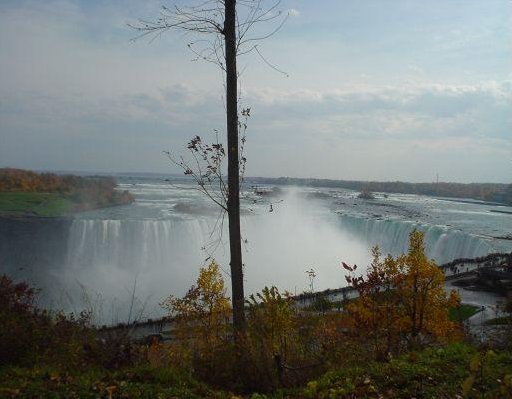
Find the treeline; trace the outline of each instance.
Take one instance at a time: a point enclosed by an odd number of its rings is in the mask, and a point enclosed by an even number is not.
[[[82,177],[74,175],[59,175],[52,173],[37,173],[33,171],[27,170],[8,168],[2,168],[0,171],[0,192],[7,193],[49,193],[58,194],[60,197],[70,201],[74,204],[73,208],[77,211],[133,202],[133,196],[127,191],[120,191],[116,190],[117,185],[115,180],[110,177]]]
[[[52,173],[38,173],[28,170],[9,168],[4,168],[0,170],[0,192],[7,192],[17,191],[28,192],[63,193],[69,193],[76,190],[85,189],[101,189],[106,190],[115,188],[116,184],[114,179],[109,177],[104,177],[86,178],[74,175],[59,175]]]
[[[264,184],[295,185],[305,185],[315,187],[345,188],[358,191],[371,192],[398,193],[423,195],[454,198],[468,198],[486,201],[497,202],[507,204],[512,204],[512,184],[488,183],[472,183],[468,184],[444,182],[434,183],[412,183],[396,181],[392,182],[360,181],[338,180],[307,178],[292,178],[288,177],[270,178],[258,178],[250,178],[251,183]]]

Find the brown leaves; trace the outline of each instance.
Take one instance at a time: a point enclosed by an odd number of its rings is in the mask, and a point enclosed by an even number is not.
[[[354,269],[346,264],[343,260],[342,263],[342,267],[346,270],[352,272]]]

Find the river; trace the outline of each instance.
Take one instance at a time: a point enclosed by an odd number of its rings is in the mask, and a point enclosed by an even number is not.
[[[448,199],[399,194],[376,194],[373,200],[360,200],[352,190],[281,186],[252,187],[248,181],[242,203],[242,226],[246,290],[249,294],[271,284],[298,294],[308,288],[310,283],[305,271],[313,268],[316,273],[314,290],[345,286],[344,272],[340,265],[341,261],[359,265],[361,271],[368,262],[371,246],[378,245],[383,253],[397,254],[406,251],[408,235],[415,228],[425,231],[427,254],[440,263],[463,257],[477,257],[493,252],[512,251],[512,241],[500,238],[512,232],[512,216],[495,210],[510,212],[512,208],[475,201],[460,202]],[[41,301],[44,306],[73,311],[86,307],[93,311],[97,322],[111,323],[163,315],[159,303],[168,295],[183,295],[194,282],[200,267],[214,257],[219,262],[229,283],[227,235],[227,222],[216,207],[197,191],[196,187],[184,179],[159,176],[118,176],[119,189],[131,191],[135,197],[134,204],[81,213],[65,224],[66,233],[60,235],[62,253],[53,262],[46,260],[44,265],[38,264],[41,257],[33,256],[34,261],[19,267],[12,259],[3,265],[15,278],[28,280],[42,288]],[[17,242],[20,248],[10,249],[13,254],[27,250]]]

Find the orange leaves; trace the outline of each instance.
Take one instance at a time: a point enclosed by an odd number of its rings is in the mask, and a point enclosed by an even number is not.
[[[409,250],[407,254],[396,257],[389,256],[382,260],[377,247],[372,250],[373,260],[365,276],[356,277],[351,275],[346,278],[359,291],[359,298],[347,306],[347,312],[358,332],[372,338],[375,352],[388,352],[405,344],[416,344],[427,339],[443,340],[452,335],[457,326],[448,319],[448,307],[461,302],[459,296],[454,292],[447,298],[444,287],[445,279],[444,274],[435,263],[426,258],[423,233],[415,230],[410,235]],[[351,272],[355,269],[343,264],[345,269]]]

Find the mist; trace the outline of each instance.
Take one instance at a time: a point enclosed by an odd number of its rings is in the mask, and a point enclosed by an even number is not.
[[[212,208],[210,216],[198,215],[193,207],[179,206],[179,210],[190,209],[191,215],[179,218],[130,220],[87,219],[75,219],[71,227],[65,264],[54,266],[45,271],[44,278],[37,277],[43,289],[42,297],[47,306],[75,311],[85,308],[93,312],[98,323],[124,322],[135,317],[155,317],[164,315],[159,303],[169,295],[182,296],[196,280],[200,267],[205,265],[213,258],[220,262],[229,296],[230,286],[227,234],[227,223],[221,235],[220,227],[215,228],[215,218]],[[307,197],[297,189],[290,189],[271,207],[264,203],[255,205],[253,212],[246,212],[242,219],[246,292],[247,296],[271,285],[296,294],[309,290],[309,280],[304,272],[312,268],[317,276],[314,280],[314,290],[343,287],[346,282],[340,264],[342,260],[352,264],[365,265],[369,257],[369,251],[364,243],[340,228],[340,218],[330,211],[325,202]]]

